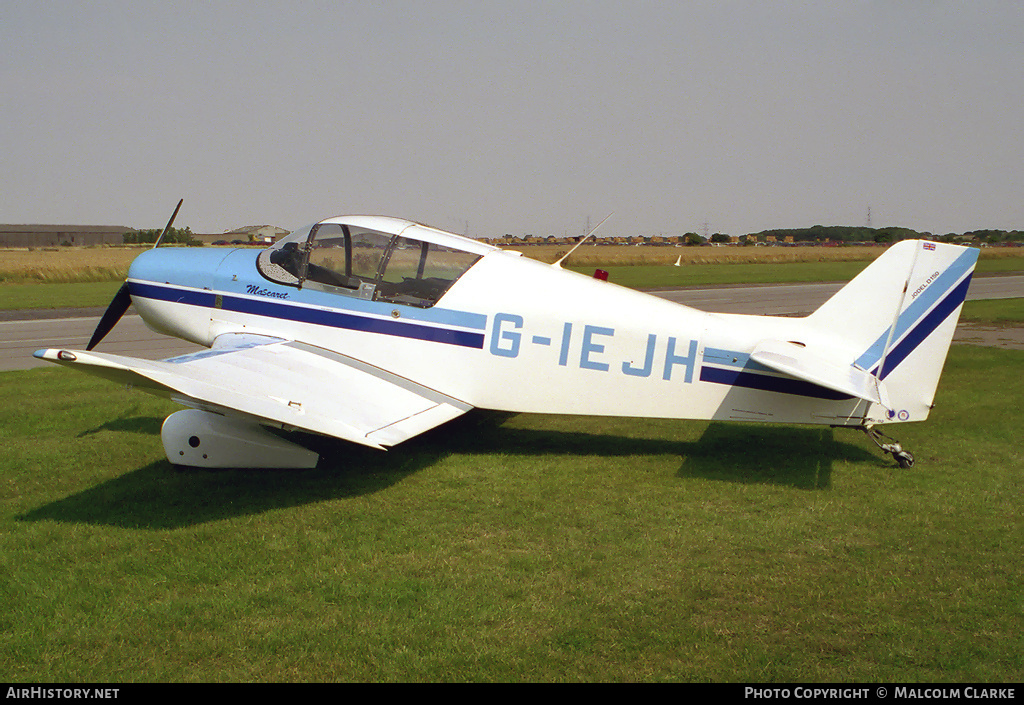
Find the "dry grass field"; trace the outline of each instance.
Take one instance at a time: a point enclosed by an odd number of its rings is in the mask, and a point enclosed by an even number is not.
[[[711,247],[684,247],[641,245],[593,245],[585,244],[575,251],[567,262],[575,266],[591,266],[672,265],[681,257],[681,264],[728,264],[810,262],[831,261],[862,261],[875,259],[883,250],[879,247],[740,247],[733,246]],[[569,245],[528,245],[519,247],[502,247],[504,249],[522,252],[524,256],[550,263],[555,261],[569,251]]]
[[[744,263],[762,262],[768,263],[872,260],[880,254],[880,249],[873,247],[826,248],[714,247],[609,246],[584,245],[574,253],[569,262],[574,266],[672,265],[679,256],[687,264]],[[0,283],[64,283],[120,280],[124,278],[131,262],[145,246],[135,247],[12,249],[0,252]],[[568,251],[567,245],[533,245],[506,249],[522,252],[524,256],[552,263]]]
[[[575,251],[567,263],[574,267],[607,266],[646,266],[673,265],[680,257],[682,264],[696,265],[715,264],[780,264],[793,263],[870,261],[881,255],[882,247],[685,247],[606,245],[597,246],[587,244]],[[30,250],[24,249],[0,250],[0,283],[20,284],[35,283],[79,283],[123,280],[132,261],[147,245],[132,247],[52,248]],[[524,256],[550,263],[555,261],[569,250],[566,245],[531,245],[502,248],[521,252]],[[988,260],[1024,257],[1022,248],[990,248],[982,251],[982,260]]]
[[[774,264],[814,262],[872,261],[884,251],[884,246],[812,247],[748,247],[726,246],[693,247],[614,245],[593,245],[585,244],[573,253],[566,263],[580,267],[606,265],[610,266],[673,265],[679,257],[683,265],[770,263]],[[555,261],[569,251],[569,245],[527,245],[519,247],[502,247],[504,249],[522,252],[524,256],[550,263]],[[988,248],[982,250],[981,259],[1022,258],[1024,251],[1020,248]]]
[[[124,279],[131,262],[146,246],[132,247],[106,247],[26,249],[8,249],[0,251],[0,283],[66,283],[108,281]]]

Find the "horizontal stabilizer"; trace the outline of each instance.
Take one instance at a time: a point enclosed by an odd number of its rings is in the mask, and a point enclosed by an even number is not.
[[[816,354],[800,343],[775,340],[764,340],[756,346],[750,356],[751,360],[771,369],[820,386],[890,408],[888,394],[882,382],[870,374],[850,364],[836,363],[820,355]]]

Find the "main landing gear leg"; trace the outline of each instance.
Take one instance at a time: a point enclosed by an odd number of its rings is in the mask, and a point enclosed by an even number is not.
[[[873,442],[884,452],[891,454],[901,468],[905,469],[913,467],[915,461],[913,455],[903,449],[899,442],[887,436],[873,427],[865,426],[860,427]],[[883,442],[883,439],[887,439],[892,442]]]

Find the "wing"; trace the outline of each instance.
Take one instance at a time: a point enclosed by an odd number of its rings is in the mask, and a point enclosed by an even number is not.
[[[381,449],[401,442],[469,411],[471,405],[356,359],[301,342],[252,335],[232,334],[221,336],[210,350],[160,361],[153,361],[101,353],[52,349],[35,352],[38,358],[79,369],[170,398],[187,406],[238,416],[254,417],[262,422],[327,435]]]

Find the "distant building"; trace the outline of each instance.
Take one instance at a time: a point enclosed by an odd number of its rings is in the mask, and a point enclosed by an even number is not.
[[[247,226],[228,231],[216,237],[215,240],[226,240],[230,242],[237,240],[242,240],[250,242],[271,244],[281,237],[287,235],[290,231],[284,229],[276,226],[268,225],[254,225],[252,226]]]
[[[135,232],[133,228],[122,226],[56,225],[24,224],[26,225],[0,225],[0,247],[14,247],[21,248],[74,246],[122,245],[124,233]]]

